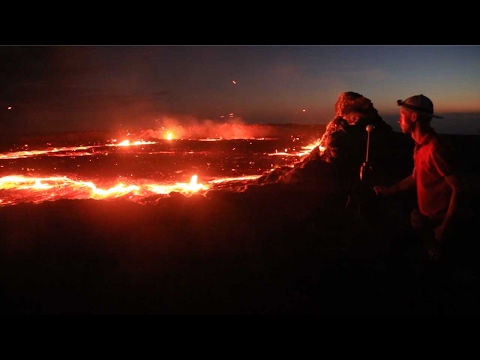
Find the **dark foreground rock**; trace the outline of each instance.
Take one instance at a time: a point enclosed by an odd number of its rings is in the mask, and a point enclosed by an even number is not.
[[[390,239],[407,215],[412,199],[398,198],[378,199],[361,218],[346,205],[349,199],[343,194],[277,184],[263,186],[248,186],[243,192],[219,191],[188,197],[179,194],[154,203],[143,205],[126,201],[65,200],[0,208],[1,245],[0,272],[0,310],[2,314],[331,314],[478,314],[480,297],[477,261],[470,258],[474,248],[465,249],[465,257],[453,268],[444,272],[414,256],[397,265],[389,257]]]

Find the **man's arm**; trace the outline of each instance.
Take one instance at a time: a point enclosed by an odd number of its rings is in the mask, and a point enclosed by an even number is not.
[[[435,238],[440,241],[444,238],[444,237],[451,229],[452,223],[459,211],[460,207],[460,199],[462,192],[462,188],[461,183],[459,178],[456,174],[452,174],[444,177],[447,183],[451,188],[452,192],[447,213],[442,223],[439,227],[435,229]]]
[[[374,190],[377,195],[380,193],[386,195],[390,195],[400,191],[405,191],[415,187],[415,180],[413,176],[413,174],[410,175],[399,182],[390,186],[384,186],[378,185],[373,188]]]

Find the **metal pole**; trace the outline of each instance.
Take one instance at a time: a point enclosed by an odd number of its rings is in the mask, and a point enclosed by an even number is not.
[[[374,128],[374,126],[370,124],[371,125],[367,125],[366,129],[367,133],[367,139],[366,156],[366,163],[368,163],[369,157],[369,147],[370,137],[370,133]]]

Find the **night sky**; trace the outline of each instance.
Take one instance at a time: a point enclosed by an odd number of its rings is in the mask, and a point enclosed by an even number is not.
[[[480,125],[480,46],[400,45],[385,46],[347,45],[262,45],[242,46],[238,45],[118,46],[0,46],[0,133],[16,133],[113,130],[133,128],[155,129],[167,119],[180,123],[201,122],[208,120],[219,122],[325,124],[333,118],[335,101],[342,91],[355,91],[369,98],[384,119],[395,127],[398,111],[396,100],[422,93],[432,99],[435,105],[435,112],[446,117],[433,125],[448,127],[454,132],[479,132]]]

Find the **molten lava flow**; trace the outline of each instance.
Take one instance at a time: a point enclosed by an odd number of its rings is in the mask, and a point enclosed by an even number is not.
[[[196,183],[198,178],[197,175],[193,175],[191,179],[190,183],[186,184],[187,183],[176,183],[172,185],[159,185],[147,184],[146,187],[152,192],[156,194],[168,194],[171,192],[178,192],[188,194],[202,190],[210,189],[208,185],[200,184]]]
[[[116,143],[116,140],[112,140],[113,143],[109,143],[102,145],[67,147],[52,148],[43,150],[29,150],[1,153],[0,154],[0,160],[14,159],[43,156],[43,155],[65,157],[78,156],[92,156],[92,153],[87,151],[95,148],[97,153],[107,154],[108,152],[99,148],[108,147],[124,147],[144,145],[154,145],[159,143],[152,141],[137,140],[135,141],[126,140]],[[277,155],[302,157],[308,154],[312,150],[319,145],[319,141],[302,147],[301,151],[296,151],[295,148],[291,149],[286,148],[284,151],[277,151],[268,155],[274,156]],[[220,138],[211,138],[195,139],[198,141],[220,141],[224,139]],[[168,140],[172,140],[174,136],[170,131],[164,136]],[[254,140],[260,141],[275,140],[275,138],[255,138]],[[320,151],[325,150],[320,147]]]
[[[132,200],[136,197],[144,197],[158,194],[167,195],[172,192],[177,192],[188,194],[209,189],[209,186],[197,182],[197,175],[192,176],[190,183],[177,183],[170,185],[162,185],[145,183],[138,185],[120,183],[112,187],[105,189],[100,188],[91,182],[74,180],[67,177],[48,177],[42,178],[19,176],[12,175],[0,178],[0,193],[2,196],[0,200],[0,205],[13,205],[22,202],[34,202],[51,201],[63,199],[108,199],[121,197],[129,195]]]
[[[257,179],[261,176],[258,175],[252,175],[248,176],[232,177],[216,179],[210,181],[210,183],[215,184],[227,182],[247,181],[249,181]]]
[[[109,144],[106,146],[123,146],[140,145],[145,145],[156,144],[156,142],[139,140],[139,141],[130,142],[129,140],[125,140],[117,144]]]
[[[4,153],[0,153],[0,159],[14,159],[43,156],[45,155],[52,156],[63,156],[67,157],[72,156],[90,156],[93,154],[88,152],[88,150],[93,149],[105,147],[121,147],[143,145],[151,145],[156,144],[156,142],[150,141],[144,141],[142,140],[130,142],[129,140],[125,140],[117,144],[115,143],[110,143],[102,145],[83,146],[71,147],[67,147],[49,148],[42,150],[29,150],[10,152]],[[111,140],[114,142],[116,140]]]
[[[44,150],[21,151],[6,153],[0,153],[0,159],[14,159],[32,157],[45,155],[62,156],[72,156],[74,153],[76,157],[79,155],[77,151],[90,149],[88,147],[81,146],[77,147],[66,147],[56,148]],[[82,151],[81,155],[92,155]]]

